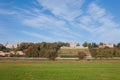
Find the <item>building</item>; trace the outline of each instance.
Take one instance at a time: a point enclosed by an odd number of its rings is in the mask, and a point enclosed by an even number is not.
[[[13,51],[7,52],[0,51],[0,56],[9,57],[11,53],[14,54],[15,54]]]
[[[6,52],[0,51],[0,56],[5,57],[10,57],[10,54],[16,54],[14,55],[24,56],[26,54],[22,52],[24,51],[18,51],[15,53],[14,51]]]
[[[107,44],[103,43],[104,44],[100,44],[99,47],[99,48],[103,48],[107,47],[110,48],[114,48],[114,44],[112,43]]]
[[[26,54],[22,52],[24,51],[18,51],[15,53],[21,56],[25,55]]]
[[[70,46],[68,47],[64,46],[60,48],[63,49],[88,49],[88,47],[80,46],[76,45],[79,44],[75,42],[71,42],[70,44],[69,42]]]
[[[0,56],[5,56],[5,52],[1,51],[0,52]]]
[[[17,45],[19,44],[10,44],[7,42],[5,46],[5,47],[10,49],[17,48]]]
[[[72,42],[70,43],[69,43],[71,48],[73,48],[77,47],[77,43],[73,42]]]

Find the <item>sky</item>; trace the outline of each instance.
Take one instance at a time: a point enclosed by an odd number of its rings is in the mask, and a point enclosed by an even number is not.
[[[9,42],[9,43],[26,42],[36,42],[34,43],[41,42],[56,42],[60,41],[65,42],[75,42],[82,43],[86,41],[89,42],[93,42],[100,43],[98,42],[112,43],[116,43],[120,42],[120,9],[119,11],[120,5],[119,7],[120,0],[0,0],[0,43],[6,44],[4,43]]]

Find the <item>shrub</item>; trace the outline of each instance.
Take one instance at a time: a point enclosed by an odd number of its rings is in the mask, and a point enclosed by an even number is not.
[[[10,53],[10,55],[8,56],[12,57],[16,57],[16,54]]]
[[[57,56],[57,52],[54,50],[48,50],[46,56],[48,58],[51,60],[55,60],[55,59]]]
[[[84,59],[86,57],[86,53],[82,52],[78,52],[78,58],[80,59]]]
[[[63,58],[74,58],[79,57],[77,55],[69,54],[61,54],[60,57]]]

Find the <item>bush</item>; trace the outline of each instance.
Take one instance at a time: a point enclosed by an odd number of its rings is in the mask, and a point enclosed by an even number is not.
[[[114,56],[116,57],[120,57],[120,49],[118,48],[117,47],[114,51]]]
[[[54,50],[48,50],[47,55],[46,53],[46,57],[50,59],[51,60],[55,60],[55,59],[57,56],[57,52]]]
[[[61,54],[60,57],[63,58],[74,58],[79,57],[77,55],[69,54]]]
[[[16,54],[10,53],[10,55],[8,56],[12,57],[16,57]]]
[[[97,57],[102,58],[106,58],[119,57],[119,54],[120,50],[119,50],[115,48],[114,49],[112,48],[106,48],[102,49],[96,48],[98,49],[90,49],[90,50],[92,57],[99,58]]]
[[[82,52],[78,52],[78,58],[80,59],[84,59],[86,57],[86,53]]]
[[[93,48],[89,49],[90,52],[92,57],[93,57],[97,58],[97,54],[96,50],[98,49],[91,49]]]

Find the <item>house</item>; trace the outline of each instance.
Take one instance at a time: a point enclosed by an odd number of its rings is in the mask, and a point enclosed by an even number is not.
[[[0,56],[5,56],[5,52],[1,51],[0,52]]]
[[[7,57],[12,53],[14,52],[6,52],[0,51],[0,56],[4,56],[2,57],[7,56]]]
[[[24,51],[18,51],[15,53],[14,51],[6,52],[0,51],[0,56],[1,56],[5,57],[3,56],[8,57],[12,54],[22,56],[26,55],[22,52]]]
[[[17,45],[19,44],[10,44],[7,42],[5,46],[5,47],[10,49],[17,48]]]
[[[69,43],[71,48],[76,48],[77,47],[77,43],[73,42],[72,42],[70,43]]]
[[[21,56],[24,56],[25,54],[24,55],[23,51],[18,51],[15,53]]]
[[[78,44],[74,42],[70,42],[72,43],[68,43],[71,45],[68,47],[64,46],[60,48],[63,49],[88,49],[88,47],[80,46],[76,45]]]
[[[99,48],[103,48],[107,47],[110,48],[114,48],[114,44],[112,43],[107,44],[103,43],[104,44],[100,44],[99,47]]]

